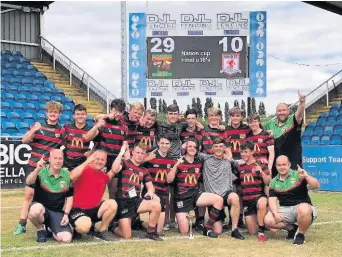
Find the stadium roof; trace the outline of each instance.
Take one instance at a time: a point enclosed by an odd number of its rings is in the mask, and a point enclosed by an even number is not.
[[[12,9],[10,8],[17,9],[19,8],[17,7],[26,7],[43,10],[45,11],[46,10],[50,7],[48,6],[54,2],[52,1],[1,1],[1,10]]]
[[[311,5],[328,11],[331,12],[335,13],[339,15],[342,15],[342,2],[338,1],[303,1],[306,3]]]

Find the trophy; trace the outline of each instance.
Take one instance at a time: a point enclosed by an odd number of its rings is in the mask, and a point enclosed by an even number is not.
[[[189,239],[194,239],[193,230],[192,232],[193,225],[193,221],[195,217],[195,215],[194,211],[192,211],[187,214],[189,215],[186,215],[186,217],[189,223]]]

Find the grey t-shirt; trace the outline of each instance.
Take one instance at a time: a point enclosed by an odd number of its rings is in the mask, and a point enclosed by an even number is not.
[[[187,127],[187,123],[185,122],[170,124],[164,121],[156,121],[157,129],[157,140],[161,134],[169,136],[171,140],[171,146],[169,151],[169,155],[173,158],[180,158],[181,148],[180,134],[183,129]]]
[[[199,153],[198,155],[200,159],[204,161],[203,169],[202,172],[204,188],[206,192],[214,193],[224,197],[228,191],[233,191],[233,186],[232,182],[236,177],[232,173],[232,165],[236,166],[238,162],[234,161],[232,162],[228,160],[224,159],[217,159],[214,155],[210,155],[202,153]]]

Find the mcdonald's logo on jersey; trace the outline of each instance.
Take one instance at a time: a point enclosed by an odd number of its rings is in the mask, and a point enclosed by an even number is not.
[[[152,145],[150,137],[144,137],[139,141],[146,146],[148,146],[150,149],[152,146]]]
[[[197,181],[195,175],[187,175],[185,179],[185,183],[191,185],[193,185],[197,183]]]
[[[83,148],[83,142],[82,138],[76,138],[76,137],[72,139],[72,144],[71,142],[72,147],[79,148]]]
[[[240,141],[236,140],[237,141],[232,141],[233,149],[235,151],[239,151],[240,149],[240,145],[241,145]]]
[[[135,183],[139,184],[140,182],[139,175],[135,174],[132,174],[129,179],[129,181]]]
[[[244,183],[254,183],[254,176],[253,178],[252,174],[248,174],[244,176]]]
[[[260,146],[259,148],[258,144],[255,143],[254,146],[254,152],[260,152]]]
[[[167,173],[166,170],[158,170],[158,171],[155,178],[155,182],[165,182],[167,177]]]

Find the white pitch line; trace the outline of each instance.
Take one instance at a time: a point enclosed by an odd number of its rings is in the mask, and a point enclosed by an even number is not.
[[[3,207],[0,207],[0,209],[16,209],[22,207],[20,206],[7,206]]]
[[[87,246],[97,245],[110,244],[115,244],[119,243],[120,244],[124,243],[137,242],[145,242],[143,241],[153,242],[152,240],[146,239],[136,239],[128,240],[118,239],[120,240],[110,242],[102,240],[101,241],[93,242],[76,243],[64,244],[59,244],[43,246],[34,246],[20,247],[16,247],[5,249],[1,249],[1,252],[26,251],[24,250],[48,249],[64,248],[68,247]],[[186,236],[174,236],[170,237],[165,237],[164,240],[165,241],[177,239],[183,239],[181,240],[188,239],[188,237]]]
[[[24,251],[28,250],[45,249],[54,249],[71,247],[84,246],[102,245],[105,244],[118,244],[136,242],[143,242],[145,241],[152,242],[151,240],[147,239],[140,239],[124,240],[120,240],[111,242],[103,241],[103,240],[95,242],[74,243],[68,244],[58,244],[42,246],[38,246],[16,247],[4,249],[1,249],[0,253],[1,252],[7,252]],[[325,225],[329,224],[342,223],[342,220],[336,220],[338,221],[319,222],[313,223],[312,226],[316,226]],[[171,237],[166,237],[165,236],[164,241],[180,239],[184,240],[189,238],[186,236],[173,236]]]
[[[326,210],[322,210],[318,209],[317,212],[319,213],[320,212],[333,213],[337,213],[342,214],[342,211],[336,211]]]

